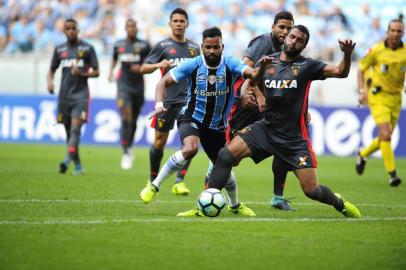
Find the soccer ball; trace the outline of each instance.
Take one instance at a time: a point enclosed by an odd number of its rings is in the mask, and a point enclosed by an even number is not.
[[[199,196],[197,204],[198,205],[198,209],[206,216],[211,217],[215,217],[219,215],[221,211],[225,206],[226,205],[226,201],[222,193],[217,189],[213,188],[209,188],[209,189],[204,190]]]

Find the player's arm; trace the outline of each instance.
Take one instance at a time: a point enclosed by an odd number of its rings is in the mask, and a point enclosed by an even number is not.
[[[250,79],[246,79],[241,88],[240,99],[243,107],[246,108],[258,108],[262,112],[265,108],[265,103],[266,101],[264,96],[257,85],[253,86],[254,85],[251,85]]]
[[[145,63],[141,65],[140,72],[142,74],[149,74],[153,72],[158,69],[164,68],[164,69],[169,67],[170,66],[170,62],[168,60],[164,59],[157,63]]]
[[[338,40],[340,48],[343,53],[343,58],[339,64],[338,66],[327,64],[324,69],[324,75],[327,79],[329,77],[340,78],[344,78],[348,76],[350,70],[351,64],[351,56],[353,51],[356,44],[351,40],[343,40],[345,41]]]
[[[250,58],[248,56],[244,56],[243,59],[243,63],[253,68],[255,66],[255,62]]]
[[[251,85],[255,85],[258,84],[263,77],[265,71],[267,67],[271,65],[274,60],[274,58],[269,56],[263,56],[258,62],[258,67],[254,69],[250,67],[248,67],[244,70],[243,74],[244,78],[248,79],[252,79],[249,81]]]
[[[357,76],[357,80],[359,92],[358,101],[360,105],[364,105],[367,104],[368,98],[368,92],[366,88],[365,90],[365,81],[364,70],[360,69],[358,69]]]
[[[114,46],[113,53],[113,55],[110,67],[109,75],[108,79],[110,82],[114,81],[114,76],[113,72],[115,67],[117,63],[118,57],[118,51],[116,46]]]
[[[166,89],[171,85],[175,84],[176,82],[172,76],[171,73],[167,73],[165,76],[160,79],[156,87],[155,92],[155,106],[154,111],[150,114],[149,118],[151,118],[160,113],[166,111],[166,108],[164,108],[163,103],[164,98],[166,93]]]
[[[50,68],[47,75],[47,89],[50,94],[53,94],[54,92],[54,78],[55,72],[59,66],[60,64],[60,59],[58,56],[57,50],[55,48],[53,54],[51,61]]]

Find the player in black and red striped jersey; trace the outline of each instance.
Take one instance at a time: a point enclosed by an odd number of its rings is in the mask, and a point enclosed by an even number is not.
[[[137,126],[137,119],[144,103],[144,80],[141,71],[141,66],[151,49],[150,44],[146,41],[137,38],[137,28],[136,21],[132,19],[128,19],[125,25],[125,29],[128,35],[125,39],[117,41],[114,46],[109,78],[110,82],[114,80],[113,70],[119,60],[121,64],[117,80],[117,104],[119,108],[121,116],[120,142],[123,149],[123,155],[121,161],[121,167],[125,170],[131,169],[133,164],[133,156],[130,149],[132,145]]]

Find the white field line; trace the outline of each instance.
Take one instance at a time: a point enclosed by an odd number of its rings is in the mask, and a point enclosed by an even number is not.
[[[144,203],[140,200],[124,200],[120,199],[104,200],[95,199],[91,200],[73,199],[66,199],[68,200],[60,199],[0,199],[0,204],[27,203],[38,203],[61,204],[107,204],[124,203],[135,204]],[[358,203],[353,203],[356,205],[362,207],[369,207],[392,208],[406,208],[406,205],[402,204],[390,205],[380,204]],[[157,203],[166,204],[195,204],[197,201],[187,200],[172,200],[164,201],[160,200],[156,200],[151,203],[153,204]],[[270,203],[266,201],[261,202],[259,201],[244,201],[244,203],[251,205],[269,205]],[[298,202],[292,201],[292,205],[305,205],[303,206],[320,205],[316,202]]]
[[[11,221],[4,220],[0,221],[0,226],[3,225],[78,225],[101,224],[124,223],[147,223],[156,222],[154,223],[177,222],[200,223],[204,222],[208,223],[213,222],[294,222],[298,223],[305,222],[319,222],[323,223],[338,222],[352,223],[367,222],[392,221],[406,221],[406,216],[404,217],[385,217],[381,218],[373,217],[364,217],[360,219],[350,219],[342,217],[340,218],[212,218],[169,218],[153,218],[149,219],[145,218],[119,219],[102,219],[80,220],[46,219],[48,220],[19,220]]]

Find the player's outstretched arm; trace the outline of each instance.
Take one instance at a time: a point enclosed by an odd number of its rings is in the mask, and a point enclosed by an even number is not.
[[[156,87],[155,92],[155,107],[154,111],[150,114],[149,118],[153,118],[156,115],[167,110],[164,108],[163,103],[167,87],[171,85],[176,83],[176,82],[173,78],[169,72],[165,76],[160,79]]]
[[[256,85],[255,86],[251,85],[250,79],[246,79],[244,83],[241,88],[240,99],[243,107],[246,108],[258,108],[261,112],[264,111],[265,107],[265,97]]]
[[[350,70],[351,64],[351,56],[353,51],[356,44],[351,40],[343,40],[345,41],[338,40],[340,48],[343,53],[343,58],[339,65],[337,66],[327,64],[324,70],[324,77],[344,78],[348,76]]]
[[[255,85],[259,83],[263,76],[266,69],[273,63],[274,59],[273,57],[268,56],[264,56],[258,61],[259,65],[258,67],[254,69],[250,68],[245,69],[244,72],[244,77],[250,79],[251,79],[251,85]]]
[[[158,69],[162,68],[166,68],[170,66],[170,62],[168,60],[164,59],[161,62],[157,63],[146,63],[142,64],[141,68],[140,69],[140,73],[143,74],[149,74],[153,72]]]

